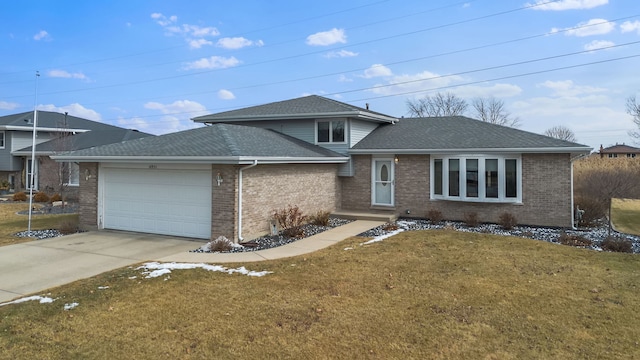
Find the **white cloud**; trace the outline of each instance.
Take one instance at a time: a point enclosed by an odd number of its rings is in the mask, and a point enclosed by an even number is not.
[[[222,89],[217,92],[219,98],[225,100],[231,100],[235,99],[235,95],[230,91],[225,89]]]
[[[582,22],[573,28],[561,29],[557,28],[553,28],[550,33],[556,33],[562,30],[567,30],[563,33],[568,36],[584,37],[588,36],[601,35],[607,34],[615,30],[615,22],[608,22],[604,19],[592,19],[586,22]]]
[[[0,109],[5,110],[12,110],[20,106],[19,105],[18,103],[13,103],[4,101],[0,101]]]
[[[205,45],[210,45],[214,44],[210,41],[205,39],[190,39],[192,40],[187,40],[188,43],[190,48],[193,49],[198,49]]]
[[[306,42],[307,45],[316,46],[326,46],[338,43],[346,43],[346,37],[344,29],[334,28],[328,31],[320,32],[308,36]]]
[[[552,96],[561,97],[573,97],[583,95],[599,93],[606,92],[608,89],[589,86],[581,86],[577,85],[571,80],[566,80],[562,81],[546,81],[536,86],[546,88],[553,90]]]
[[[489,97],[493,97],[501,99],[520,95],[523,90],[519,86],[511,84],[495,84],[490,86],[478,86],[474,85],[457,87],[451,90],[453,92],[457,95],[464,98]]]
[[[622,33],[632,32],[635,31],[640,35],[640,21],[635,20],[637,21],[631,22],[632,21],[627,21],[621,24],[620,27]]]
[[[197,102],[189,100],[179,100],[169,104],[164,104],[156,102],[149,102],[144,105],[145,108],[155,110],[159,110],[165,114],[188,113],[188,116],[193,117],[193,116],[204,115],[203,112],[206,112],[206,108],[204,106]]]
[[[145,108],[158,111],[166,115],[157,120],[145,120],[137,118],[118,121],[121,123],[134,124],[140,130],[156,134],[162,134],[190,129],[201,126],[192,122],[190,118],[206,114],[207,112],[205,107],[197,102],[188,100],[179,100],[169,104],[164,104],[156,102],[149,102],[143,105]]]
[[[212,41],[205,39],[208,38],[218,36],[220,33],[217,28],[208,26],[203,26],[187,24],[178,24],[177,20],[179,19],[174,15],[168,17],[160,13],[152,13],[151,18],[155,20],[157,24],[163,27],[167,36],[178,35],[182,36],[191,49],[198,49],[205,45],[213,45]]]
[[[47,75],[50,77],[55,78],[71,78],[85,80],[90,80],[87,76],[80,72],[72,73],[70,73],[64,70],[55,69],[53,70],[48,71]]]
[[[263,46],[264,42],[261,40],[254,41],[247,39],[243,37],[226,37],[218,40],[216,45],[223,48],[228,49],[238,49],[249,46]]]
[[[364,71],[363,78],[369,78],[380,77],[391,76],[393,75],[392,70],[381,64],[375,64],[370,67]]]
[[[219,56],[212,56],[208,58],[202,58],[198,60],[191,62],[185,63],[183,70],[202,69],[220,69],[233,67],[238,66],[241,62],[233,56],[228,58],[223,57]]]
[[[592,51],[610,47],[615,46],[615,43],[611,42],[612,41],[599,40],[595,40],[583,46],[585,50]]]
[[[74,103],[69,105],[58,107],[52,104],[42,105],[38,105],[37,108],[39,110],[57,112],[62,113],[66,112],[70,115],[95,121],[101,121],[102,119],[100,114],[94,110],[86,108],[80,104]]]
[[[339,51],[333,51],[329,52],[324,55],[327,58],[337,58],[350,57],[354,57],[359,55],[358,53],[345,50],[341,50]]]
[[[354,80],[348,77],[343,74],[340,74],[338,78],[338,82],[351,82]]]
[[[51,38],[47,31],[43,30],[41,30],[33,36],[33,39],[37,41],[42,40],[50,40]]]
[[[534,3],[527,3],[526,6],[536,6],[531,9],[540,10],[562,11],[566,10],[589,9],[608,4],[608,0],[563,0],[550,2],[549,0],[539,0]]]
[[[394,76],[384,84],[376,84],[370,91],[377,94],[387,95],[400,94],[419,91],[423,91],[431,89],[437,89],[450,86],[456,82],[462,81],[463,78],[455,75],[451,76],[444,76],[424,70],[423,72],[415,74],[406,74]]]

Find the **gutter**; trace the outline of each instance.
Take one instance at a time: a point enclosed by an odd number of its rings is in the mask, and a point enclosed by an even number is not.
[[[250,164],[257,160],[263,163],[281,164],[302,163],[347,163],[350,157],[260,157],[228,156],[96,156],[86,155],[82,156],[72,155],[61,155],[50,156],[53,160],[60,161],[89,162],[113,162],[136,163],[174,163],[229,164],[239,165]]]
[[[242,203],[243,205],[242,197],[243,171],[258,165],[258,161],[256,158],[253,163],[250,165],[242,167],[238,170],[238,231],[237,235],[238,237],[238,241],[243,241],[242,232],[242,212],[243,208]]]
[[[481,148],[433,149],[349,149],[348,153],[353,154],[468,154],[507,153],[562,153],[591,152],[592,148],[586,147],[545,147],[541,148]]]

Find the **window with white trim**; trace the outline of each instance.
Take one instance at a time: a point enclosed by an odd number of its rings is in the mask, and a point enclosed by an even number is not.
[[[72,163],[63,163],[67,165],[65,167],[68,172],[67,185],[70,186],[79,186],[79,165],[80,164],[71,162]]]
[[[431,199],[436,199],[479,202],[493,202],[514,203],[521,202],[522,196],[522,180],[521,159],[519,155],[510,156],[506,155],[470,155],[466,156],[450,155],[445,156],[431,156],[431,176],[430,187]]]
[[[5,133],[4,131],[0,131],[0,149],[4,149],[5,145]]]
[[[316,126],[316,137],[318,143],[345,143],[345,120],[331,120],[329,121],[317,121]]]

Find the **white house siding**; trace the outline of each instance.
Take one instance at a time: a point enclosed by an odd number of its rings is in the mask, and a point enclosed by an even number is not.
[[[350,132],[349,143],[350,147],[353,147],[376,128],[380,125],[379,124],[360,120],[352,119],[350,123],[350,127],[351,131]]]

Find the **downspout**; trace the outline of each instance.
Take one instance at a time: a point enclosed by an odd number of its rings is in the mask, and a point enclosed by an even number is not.
[[[574,193],[574,168],[573,166],[575,161],[587,156],[583,154],[573,158],[570,161],[571,168],[570,171],[571,204],[571,227],[573,230],[577,230],[577,228],[575,224],[575,214]]]
[[[258,160],[254,160],[253,164],[240,168],[238,174],[238,231],[237,235],[238,237],[238,241],[243,241],[242,232],[242,212],[243,208],[242,193],[243,177],[242,175],[244,170],[254,167],[258,165]]]

